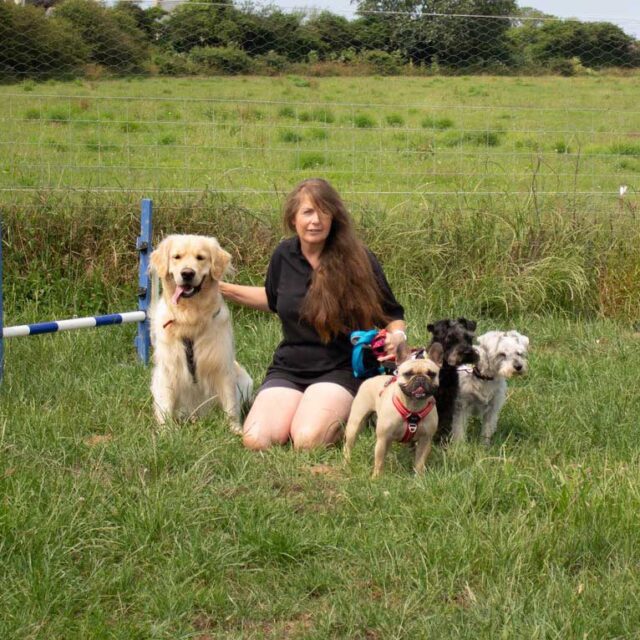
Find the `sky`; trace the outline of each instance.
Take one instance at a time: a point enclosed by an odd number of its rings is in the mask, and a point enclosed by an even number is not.
[[[587,0],[518,0],[518,5],[532,7],[562,18],[567,18],[571,17],[591,21],[597,20],[611,22],[618,25],[628,34],[640,38],[640,0]],[[284,8],[297,8],[304,7],[320,9],[324,8],[336,13],[350,17],[354,15],[354,6],[347,0],[310,0],[306,2],[299,0],[275,0],[274,4]]]

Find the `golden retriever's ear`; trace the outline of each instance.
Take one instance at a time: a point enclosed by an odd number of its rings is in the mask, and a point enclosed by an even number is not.
[[[221,248],[218,242],[215,238],[212,238],[210,242],[211,257],[211,275],[214,280],[219,281],[231,268],[230,262],[231,260],[231,256],[228,252]]]
[[[166,278],[169,268],[169,259],[171,243],[171,236],[169,236],[164,239],[150,255],[150,264],[151,270],[155,271],[161,279]]]

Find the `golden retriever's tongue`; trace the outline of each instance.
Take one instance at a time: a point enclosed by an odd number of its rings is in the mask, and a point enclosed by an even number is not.
[[[176,305],[178,304],[180,298],[186,289],[178,284],[172,297],[171,302]]]

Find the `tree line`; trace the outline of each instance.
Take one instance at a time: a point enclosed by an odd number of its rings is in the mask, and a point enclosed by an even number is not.
[[[338,73],[346,69],[383,74],[412,73],[557,73],[568,75],[611,67],[640,68],[640,43],[613,23],[555,19],[531,8],[519,8],[514,0],[359,0],[356,17],[350,20],[330,12],[285,12],[277,8],[233,4],[231,0],[199,0],[183,2],[169,12],[159,7],[144,8],[126,0],[109,7],[92,0],[34,0],[24,7],[0,0],[0,78],[64,76],[101,72],[117,74],[149,73],[173,75],[231,73],[279,73],[306,65],[308,73]]]

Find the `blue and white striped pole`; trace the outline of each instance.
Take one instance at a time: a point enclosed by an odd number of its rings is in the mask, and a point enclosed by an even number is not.
[[[85,317],[23,325],[19,325],[3,328],[2,333],[3,338],[7,338],[37,335],[62,331],[96,327],[137,322],[141,323],[146,321],[146,313],[143,311],[135,311],[99,316]]]

